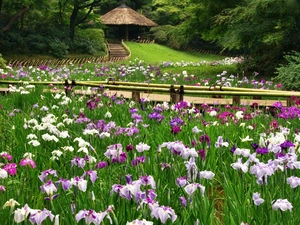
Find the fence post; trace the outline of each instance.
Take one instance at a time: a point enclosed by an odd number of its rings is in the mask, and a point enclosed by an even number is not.
[[[74,80],[72,80],[71,87],[72,90],[76,85],[76,81]]]
[[[64,87],[66,96],[68,96],[68,93],[71,92],[76,85],[75,79],[74,81],[73,79],[70,85],[68,81],[69,80],[65,80]]]
[[[137,103],[141,102],[140,101],[140,92],[138,91],[132,91],[132,100]]]
[[[233,105],[238,105],[239,106],[241,102],[241,97],[239,96],[233,96],[232,101],[232,105],[235,106]]]
[[[179,96],[180,94],[179,100],[182,101],[183,101],[184,91],[184,87],[185,86],[181,85],[179,91]]]
[[[177,92],[176,91],[173,84],[172,86],[171,84],[170,91],[170,102],[172,103],[176,103],[180,102],[180,94]]]
[[[65,80],[64,86],[66,97],[68,95],[68,91],[69,85],[68,80]]]
[[[287,107],[291,107],[293,104],[293,102],[291,98],[287,98],[286,102],[287,106]]]

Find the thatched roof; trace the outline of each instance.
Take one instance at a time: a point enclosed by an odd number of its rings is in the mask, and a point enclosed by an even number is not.
[[[157,26],[157,24],[151,20],[140,14],[124,4],[123,4],[118,7],[110,11],[101,17],[103,24],[110,25],[130,25],[149,26]]]

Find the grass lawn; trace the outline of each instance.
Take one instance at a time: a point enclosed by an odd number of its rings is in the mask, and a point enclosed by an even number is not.
[[[131,59],[139,58],[141,60],[145,61],[146,63],[153,64],[163,62],[168,62],[170,61],[175,62],[179,62],[183,61],[188,62],[198,62],[202,60],[207,61],[215,61],[224,59],[226,57],[218,55],[194,52],[180,51],[169,48],[165,46],[153,43],[154,44],[143,44],[132,42],[125,42],[126,45],[130,48],[132,55]]]

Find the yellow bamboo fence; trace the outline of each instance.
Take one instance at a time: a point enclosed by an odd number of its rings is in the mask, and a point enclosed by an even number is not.
[[[55,91],[60,91],[64,90],[68,95],[71,91],[77,94],[97,94],[98,92],[89,90],[89,91],[84,90],[84,87],[95,87],[104,91],[117,94],[124,97],[138,102],[143,98],[147,98],[154,101],[161,102],[166,101],[174,103],[184,100],[196,104],[200,104],[205,103],[209,104],[234,105],[249,105],[255,103],[262,106],[271,106],[276,102],[280,101],[284,106],[290,106],[294,103],[291,97],[300,98],[300,92],[276,90],[255,89],[247,88],[212,86],[173,85],[169,84],[157,84],[145,83],[127,82],[115,81],[111,79],[108,81],[70,81],[66,80],[65,82],[45,82],[29,81],[28,84],[36,85],[55,86],[61,86]],[[8,88],[3,88],[3,85],[21,85],[24,83],[20,81],[11,81],[1,80],[2,87],[0,92],[4,93],[8,93]],[[51,91],[51,88],[45,88],[44,91]]]

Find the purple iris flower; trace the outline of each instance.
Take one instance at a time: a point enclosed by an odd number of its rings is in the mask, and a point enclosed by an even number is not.
[[[52,176],[57,177],[57,175],[56,170],[55,170],[50,169],[46,170],[42,172],[41,171],[41,175],[39,175],[39,179],[44,183],[46,182],[46,178],[50,175],[54,175]]]
[[[75,216],[77,223],[81,220],[84,219],[87,225],[88,224],[101,224],[103,220],[107,217],[110,221],[110,223],[112,223],[111,219],[107,211],[103,212],[97,212],[91,209],[92,210],[87,210],[83,209],[85,210],[80,210]]]
[[[174,222],[177,218],[177,214],[176,216],[175,211],[171,208],[167,206],[158,206],[154,208],[151,213],[151,216],[157,218],[155,219],[160,219],[160,221],[164,224],[168,219],[169,218]]]
[[[236,149],[236,144],[234,144],[230,151],[232,153],[234,153]]]
[[[155,189],[156,188],[156,184],[153,177],[151,175],[147,175],[145,176],[140,176],[140,179],[139,179],[141,183],[142,184],[146,186],[147,185],[151,185],[152,189]]]
[[[52,222],[54,218],[54,215],[51,213],[52,212],[46,209],[43,210],[36,210],[34,213],[32,212],[29,217],[29,221],[33,224],[41,225],[46,218],[49,217]]]
[[[133,113],[137,113],[138,111],[138,109],[136,108],[130,108],[129,112],[132,114]]]
[[[101,169],[106,167],[107,165],[108,167],[108,163],[106,161],[102,161],[98,163],[97,163],[95,167],[97,169]]]
[[[157,120],[158,122],[162,121],[165,117],[158,112],[151,112],[148,116],[149,119]]]
[[[287,182],[290,186],[291,188],[295,188],[299,186],[300,186],[300,178],[298,177],[292,176],[287,178]]]
[[[9,161],[11,161],[12,160],[12,156],[9,154],[5,152],[0,154],[0,158],[5,158]]]
[[[10,163],[6,164],[3,168],[8,173],[12,176],[16,175],[17,171],[17,167],[16,163]]]
[[[181,110],[180,109],[184,108],[188,108],[189,107],[189,103],[185,101],[181,101],[177,103],[176,102],[175,109]]]
[[[134,146],[131,144],[130,144],[126,146],[126,151],[128,152],[133,150]]]
[[[148,198],[153,199],[151,200],[155,200],[157,196],[157,195],[153,189],[149,189],[148,192]]]
[[[184,177],[180,177],[176,179],[176,185],[180,187],[184,187],[187,183],[187,180],[185,175]]]
[[[263,154],[261,155],[265,154],[268,154],[269,150],[268,152],[268,148],[264,147],[259,147],[256,149],[256,153],[259,154]]]
[[[171,169],[171,165],[167,163],[161,163],[161,168],[162,170],[167,169]]]
[[[210,137],[207,135],[201,135],[199,138],[199,142],[204,143],[208,143],[206,144],[210,145]]]
[[[279,109],[283,107],[282,103],[280,102],[276,102],[273,104],[273,108],[274,107]]]
[[[71,162],[71,167],[75,165],[81,168],[84,168],[86,161],[84,158],[76,157],[72,159]]]
[[[127,153],[126,152],[122,152],[119,157],[119,162],[122,163],[126,161],[127,157]]]
[[[252,198],[254,202],[254,204],[258,206],[261,205],[264,201],[264,199],[260,198],[260,194],[257,192],[255,193],[253,193],[253,197]]]
[[[97,103],[91,100],[88,100],[86,103],[86,107],[90,109],[90,110],[94,110],[97,106]]]
[[[171,127],[183,125],[184,123],[184,121],[178,117],[175,117],[174,119],[170,121],[170,123]]]
[[[140,114],[134,113],[131,115],[132,120],[133,119],[138,120],[142,120],[142,116]]]
[[[146,157],[145,156],[142,156],[138,157],[135,159],[131,161],[131,165],[134,166],[136,166],[141,163],[145,163],[146,159]]]
[[[85,172],[85,176],[86,175],[90,176],[90,179],[92,183],[95,183],[96,179],[98,178],[97,173],[97,171],[92,170],[88,170],[90,171]]]
[[[251,146],[255,151],[259,146],[257,143],[252,143]]]
[[[199,150],[198,149],[198,153],[202,161],[203,160],[206,158],[206,151],[203,149]]]
[[[185,197],[183,196],[182,196],[179,198],[181,203],[185,208],[187,206],[187,202]]]
[[[62,185],[63,190],[69,190],[72,186],[72,185],[71,181],[63,178],[59,178],[61,179],[54,184],[58,185],[60,182]]]
[[[171,133],[176,134],[180,132],[181,132],[181,127],[179,126],[172,126]]]
[[[132,182],[132,175],[130,174],[126,175],[125,177],[127,184],[131,184]]]
[[[291,147],[295,147],[295,146],[291,141],[287,140],[284,141],[284,142],[280,144],[280,148],[281,146],[282,150],[286,150],[290,148]]]
[[[119,194],[121,189],[123,188],[123,185],[118,184],[114,184],[112,187],[110,194],[111,196],[114,192],[118,194]]]
[[[54,192],[57,192],[57,188],[55,184],[50,180],[48,180],[48,182],[41,186],[40,186],[42,193],[46,193],[47,195],[52,196]]]

